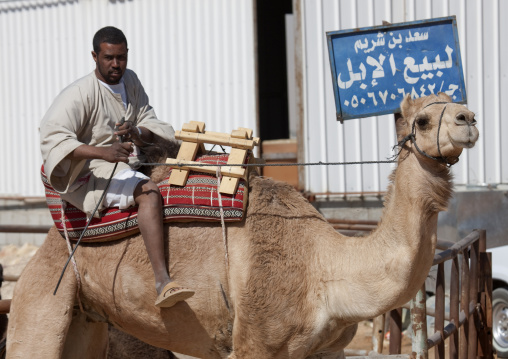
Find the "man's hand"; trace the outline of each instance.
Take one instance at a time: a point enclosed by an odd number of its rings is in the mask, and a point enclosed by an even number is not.
[[[119,122],[115,124],[117,131],[115,131],[115,135],[116,135],[120,138],[118,139],[123,139],[123,141],[130,141],[134,138],[138,137],[139,133],[137,129],[133,124],[131,121],[126,121],[122,123],[120,122]]]
[[[102,159],[109,162],[113,163],[122,162],[128,163],[128,158],[130,153],[133,152],[133,146],[132,142],[126,142],[122,143],[118,142],[114,142],[111,146],[105,147],[97,147],[84,144],[78,147],[66,157],[72,159]]]
[[[132,142],[126,142],[122,143],[118,142],[114,142],[111,146],[107,147],[100,147],[103,153],[101,158],[107,161],[112,163],[123,162],[128,163],[129,154],[133,152],[133,147]]]
[[[140,147],[148,146],[152,146],[153,134],[147,129],[143,127],[138,127],[134,125],[131,121],[122,122],[116,123],[116,128],[115,135],[124,141],[132,141],[136,145]]]

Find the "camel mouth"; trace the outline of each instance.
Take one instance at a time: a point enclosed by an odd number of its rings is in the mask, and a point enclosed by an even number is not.
[[[469,149],[473,148],[475,146],[477,138],[474,138],[473,136],[467,140],[463,141],[464,140],[452,140],[452,143],[454,147]]]
[[[475,126],[470,126],[467,131],[461,131],[455,135],[451,134],[449,137],[451,142],[454,147],[469,149],[474,147],[479,137],[479,132]]]

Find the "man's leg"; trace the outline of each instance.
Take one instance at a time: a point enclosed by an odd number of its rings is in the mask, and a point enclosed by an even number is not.
[[[162,201],[160,193],[156,184],[149,180],[141,180],[138,184],[134,192],[134,197],[135,201],[138,205],[138,223],[152,267],[154,272],[156,288],[158,295],[166,284],[171,281],[166,266],[164,254],[163,226],[162,209]]]
[[[176,302],[187,299],[193,295],[194,291],[181,287],[173,282],[170,278],[166,265],[164,253],[163,219],[162,210],[162,199],[158,188],[156,184],[149,180],[142,180],[138,184],[134,192],[134,197],[135,201],[138,205],[138,223],[154,273],[155,279],[155,284],[158,296],[156,305],[163,307],[167,307],[176,304]]]

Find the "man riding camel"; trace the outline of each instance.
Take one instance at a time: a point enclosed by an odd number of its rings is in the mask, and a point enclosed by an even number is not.
[[[136,74],[127,68],[128,50],[127,41],[122,31],[113,27],[104,27],[94,35],[92,56],[97,66],[93,72],[71,84],[58,95],[42,120],[40,126],[41,151],[48,180],[54,189],[58,191],[62,199],[82,210],[90,219],[96,206],[99,210],[93,216],[100,216],[100,211],[109,207],[127,208],[134,205],[138,206],[138,224],[155,275],[155,287],[158,295],[155,305],[159,307],[169,307],[192,296],[195,291],[179,286],[170,277],[165,262],[162,210],[162,199],[158,187],[147,176],[135,170],[146,160],[141,147],[154,141],[155,135],[167,140],[174,138],[174,131],[171,125],[158,119]],[[106,185],[114,169],[115,172],[109,186]]]

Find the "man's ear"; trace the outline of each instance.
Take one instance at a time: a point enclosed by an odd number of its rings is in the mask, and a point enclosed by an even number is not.
[[[97,53],[96,55],[95,51],[91,51],[92,56],[95,62],[97,63]]]

